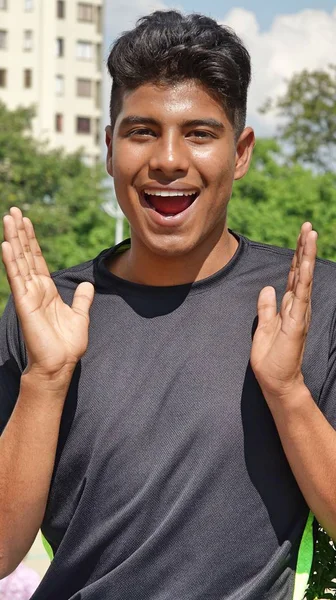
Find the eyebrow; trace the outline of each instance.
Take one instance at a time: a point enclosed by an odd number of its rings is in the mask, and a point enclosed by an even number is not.
[[[204,126],[213,128],[219,130],[224,131],[225,127],[223,123],[213,118],[207,119],[198,119],[186,120],[181,123],[181,127],[193,127]],[[162,124],[155,119],[150,117],[145,117],[138,115],[129,115],[121,121],[120,127],[125,127],[125,126],[138,124],[159,126]]]

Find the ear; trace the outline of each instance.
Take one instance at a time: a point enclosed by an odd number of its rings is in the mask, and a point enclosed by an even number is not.
[[[105,128],[105,142],[107,147],[106,164],[106,168],[108,173],[112,178],[113,176],[112,156],[113,154],[113,132],[111,127],[110,125]]]
[[[249,168],[251,162],[253,150],[255,143],[255,135],[253,130],[250,126],[244,129],[237,142],[236,151],[236,161],[234,179],[237,180],[242,178],[247,172]]]

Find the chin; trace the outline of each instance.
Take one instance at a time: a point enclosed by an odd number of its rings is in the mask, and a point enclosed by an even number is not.
[[[147,239],[145,244],[150,252],[155,255],[167,258],[177,258],[188,254],[197,246],[197,242],[194,240],[186,239],[182,236],[163,235],[158,237],[155,239]]]

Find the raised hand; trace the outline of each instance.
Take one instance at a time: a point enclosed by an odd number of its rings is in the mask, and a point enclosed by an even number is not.
[[[61,373],[72,372],[76,364],[86,350],[88,343],[89,310],[94,296],[94,286],[88,282],[81,283],[76,289],[71,307],[63,302],[52,279],[36,238],[32,222],[27,218],[23,218],[19,208],[13,207],[4,218],[4,241],[2,245],[2,256],[17,312],[21,325],[28,356],[28,364],[25,372],[32,371],[43,376],[54,377]]]
[[[303,223],[288,277],[286,292],[282,300],[280,312],[277,311],[275,288],[266,287],[261,290],[258,301],[258,326],[253,339],[251,354],[251,365],[265,397],[267,401],[273,399],[290,396],[297,387],[303,385],[303,377],[301,369],[306,337],[308,332],[311,315],[311,294],[316,255],[316,247],[317,233],[313,231],[311,223]]]

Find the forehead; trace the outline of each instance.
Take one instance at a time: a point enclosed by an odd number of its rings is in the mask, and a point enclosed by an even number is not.
[[[194,80],[191,80],[169,85],[161,85],[149,83],[140,86],[134,90],[128,91],[124,93],[121,109],[116,122],[116,126],[127,116],[134,115],[149,116],[161,122],[175,122],[179,120],[192,119],[213,118],[221,121],[227,125],[230,125],[224,110],[219,101],[214,98],[203,86]]]

